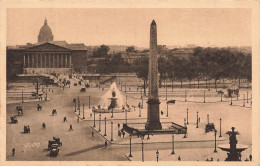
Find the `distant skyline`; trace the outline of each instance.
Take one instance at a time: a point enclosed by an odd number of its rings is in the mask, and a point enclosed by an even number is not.
[[[251,46],[251,9],[241,8],[218,8],[204,9],[200,8],[190,9],[183,8],[159,9],[141,9],[136,8],[132,9],[102,9],[98,8],[86,9],[60,9],[56,8],[48,9],[40,9],[26,8],[22,9],[16,8],[11,9],[7,9],[7,17],[6,21],[7,31],[7,45],[23,45],[27,43],[37,43],[37,39],[40,28],[42,27],[46,18],[54,36],[54,41],[59,41],[64,40],[70,43],[83,43],[86,45],[131,45],[148,48],[149,47],[150,23],[154,18],[157,25],[158,44],[168,46],[194,44],[200,46]]]

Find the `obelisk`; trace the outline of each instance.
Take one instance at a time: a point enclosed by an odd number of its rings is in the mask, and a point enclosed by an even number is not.
[[[160,124],[159,104],[160,104],[158,96],[158,60],[157,41],[157,29],[156,22],[153,20],[150,26],[150,41],[149,60],[149,64],[148,79],[149,87],[148,98],[147,105],[148,103],[147,117],[147,121],[145,127],[146,130],[157,130],[162,129],[161,122]]]

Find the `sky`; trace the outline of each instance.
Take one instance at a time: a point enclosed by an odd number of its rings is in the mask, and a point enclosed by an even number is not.
[[[7,8],[6,31],[7,45],[22,45],[28,43],[37,43],[39,30],[43,26],[45,17],[46,18],[54,36],[55,41],[65,40],[69,43],[85,43],[85,45],[99,45],[103,44],[110,45],[131,45],[149,48],[149,32],[150,24],[154,18],[157,25],[157,32],[158,44],[172,46],[178,45],[195,44],[201,46],[251,46],[251,10],[244,8],[176,8],[153,9],[135,8],[124,9],[116,8],[112,9],[90,8],[75,9],[63,8],[52,8],[46,9],[36,8]]]

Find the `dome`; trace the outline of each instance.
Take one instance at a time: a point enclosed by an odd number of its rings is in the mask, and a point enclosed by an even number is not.
[[[53,42],[53,35],[51,29],[47,24],[47,20],[45,18],[44,24],[41,28],[38,36],[38,43]]]

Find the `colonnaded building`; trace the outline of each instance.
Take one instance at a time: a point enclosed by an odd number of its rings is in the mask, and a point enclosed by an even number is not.
[[[28,43],[26,45],[12,46],[7,46],[7,77],[13,76],[17,74],[29,74],[27,75],[36,74],[49,74],[53,73],[60,74],[69,74],[73,72],[73,70],[80,71],[85,71],[87,64],[87,47],[82,43],[78,44],[69,44],[65,41],[54,41],[54,37],[51,29],[48,25],[46,18],[44,24],[41,28],[39,32],[38,39],[38,43],[34,44]]]

